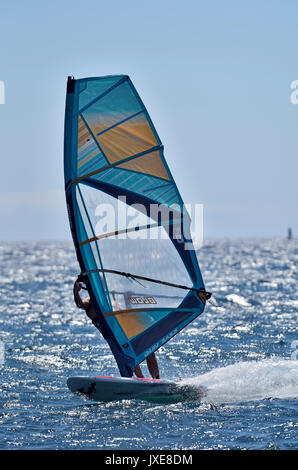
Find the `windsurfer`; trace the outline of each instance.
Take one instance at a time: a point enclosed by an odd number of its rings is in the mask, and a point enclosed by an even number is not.
[[[93,306],[90,298],[82,299],[79,293],[79,292],[82,288],[82,283],[77,280],[76,280],[73,287],[74,299],[76,304],[78,308],[85,310],[85,311],[87,315],[91,320],[95,320],[97,316]]]
[[[86,314],[92,321],[96,320],[97,316],[95,310],[93,306],[90,298],[82,299],[79,293],[82,288],[81,282],[77,279],[74,284],[73,288],[74,298],[76,304],[78,308],[85,310]],[[148,369],[153,379],[159,379],[159,370],[155,354],[153,353],[146,358]],[[143,374],[139,365],[134,369],[135,375],[139,378],[144,378]]]

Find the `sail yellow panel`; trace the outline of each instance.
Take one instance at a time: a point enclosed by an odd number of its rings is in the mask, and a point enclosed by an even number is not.
[[[127,310],[121,310],[104,314],[105,318],[106,317],[113,315],[115,316],[127,338],[130,339],[146,330],[150,326],[154,323],[154,317],[150,314],[152,314],[152,309],[129,309]]]
[[[132,312],[130,313],[126,313],[125,316],[120,314],[119,315],[115,315],[127,338],[129,339],[141,333],[147,328],[147,324],[146,323],[140,314],[135,313],[137,312]]]
[[[123,123],[118,125],[96,137],[99,144],[108,161],[112,164],[118,162],[131,156],[136,155],[152,148],[158,145],[158,143],[150,126],[144,114],[141,114]]]
[[[118,168],[121,168],[134,171],[161,178],[170,181],[170,178],[164,164],[161,159],[159,150],[149,153],[129,161],[123,163],[118,165]]]
[[[78,118],[78,149],[80,149],[88,140],[91,137],[89,132],[84,122],[80,116]]]

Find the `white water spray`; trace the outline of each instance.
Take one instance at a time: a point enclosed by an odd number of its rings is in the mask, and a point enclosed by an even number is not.
[[[215,403],[229,403],[256,400],[261,400],[267,398],[294,398],[298,397],[298,360],[293,360],[279,359],[275,358],[266,360],[246,362],[241,362],[221,368],[215,369],[205,374],[192,378],[183,379],[182,385],[186,385],[203,386],[207,388],[207,393],[203,401]]]

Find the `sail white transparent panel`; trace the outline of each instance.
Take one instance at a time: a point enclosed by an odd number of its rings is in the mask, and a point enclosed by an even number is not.
[[[190,277],[177,251],[168,236],[165,227],[156,227],[156,222],[136,208],[143,209],[136,205],[134,209],[122,202],[106,194],[92,188],[84,184],[79,184],[80,192],[88,215],[83,219],[88,227],[87,232],[89,238],[94,240],[89,242],[96,256],[99,269],[113,270],[187,286],[191,285]],[[181,289],[147,281],[134,279],[120,275],[105,272],[104,277],[106,281],[110,299],[114,310],[137,308],[174,308],[179,306],[187,292]],[[136,226],[140,227],[139,231],[131,230]]]

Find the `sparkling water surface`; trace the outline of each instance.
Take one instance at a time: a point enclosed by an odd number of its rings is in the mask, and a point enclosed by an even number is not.
[[[25,242],[0,244],[0,338],[2,346],[1,376],[0,449],[103,449],[107,450],[180,449],[297,449],[298,381],[298,333],[297,329],[298,293],[298,240],[274,239],[237,240],[208,240],[199,252],[199,260],[207,290],[213,291],[213,297],[200,317],[160,349],[157,353],[162,378],[180,380],[188,384],[200,384],[207,387],[207,393],[202,402],[187,402],[175,404],[156,404],[134,401],[103,403],[86,402],[71,393],[66,386],[67,377],[75,375],[119,375],[114,359],[107,345],[85,314],[74,305],[72,287],[79,270],[71,242]],[[147,368],[143,366],[144,373],[148,376]]]

